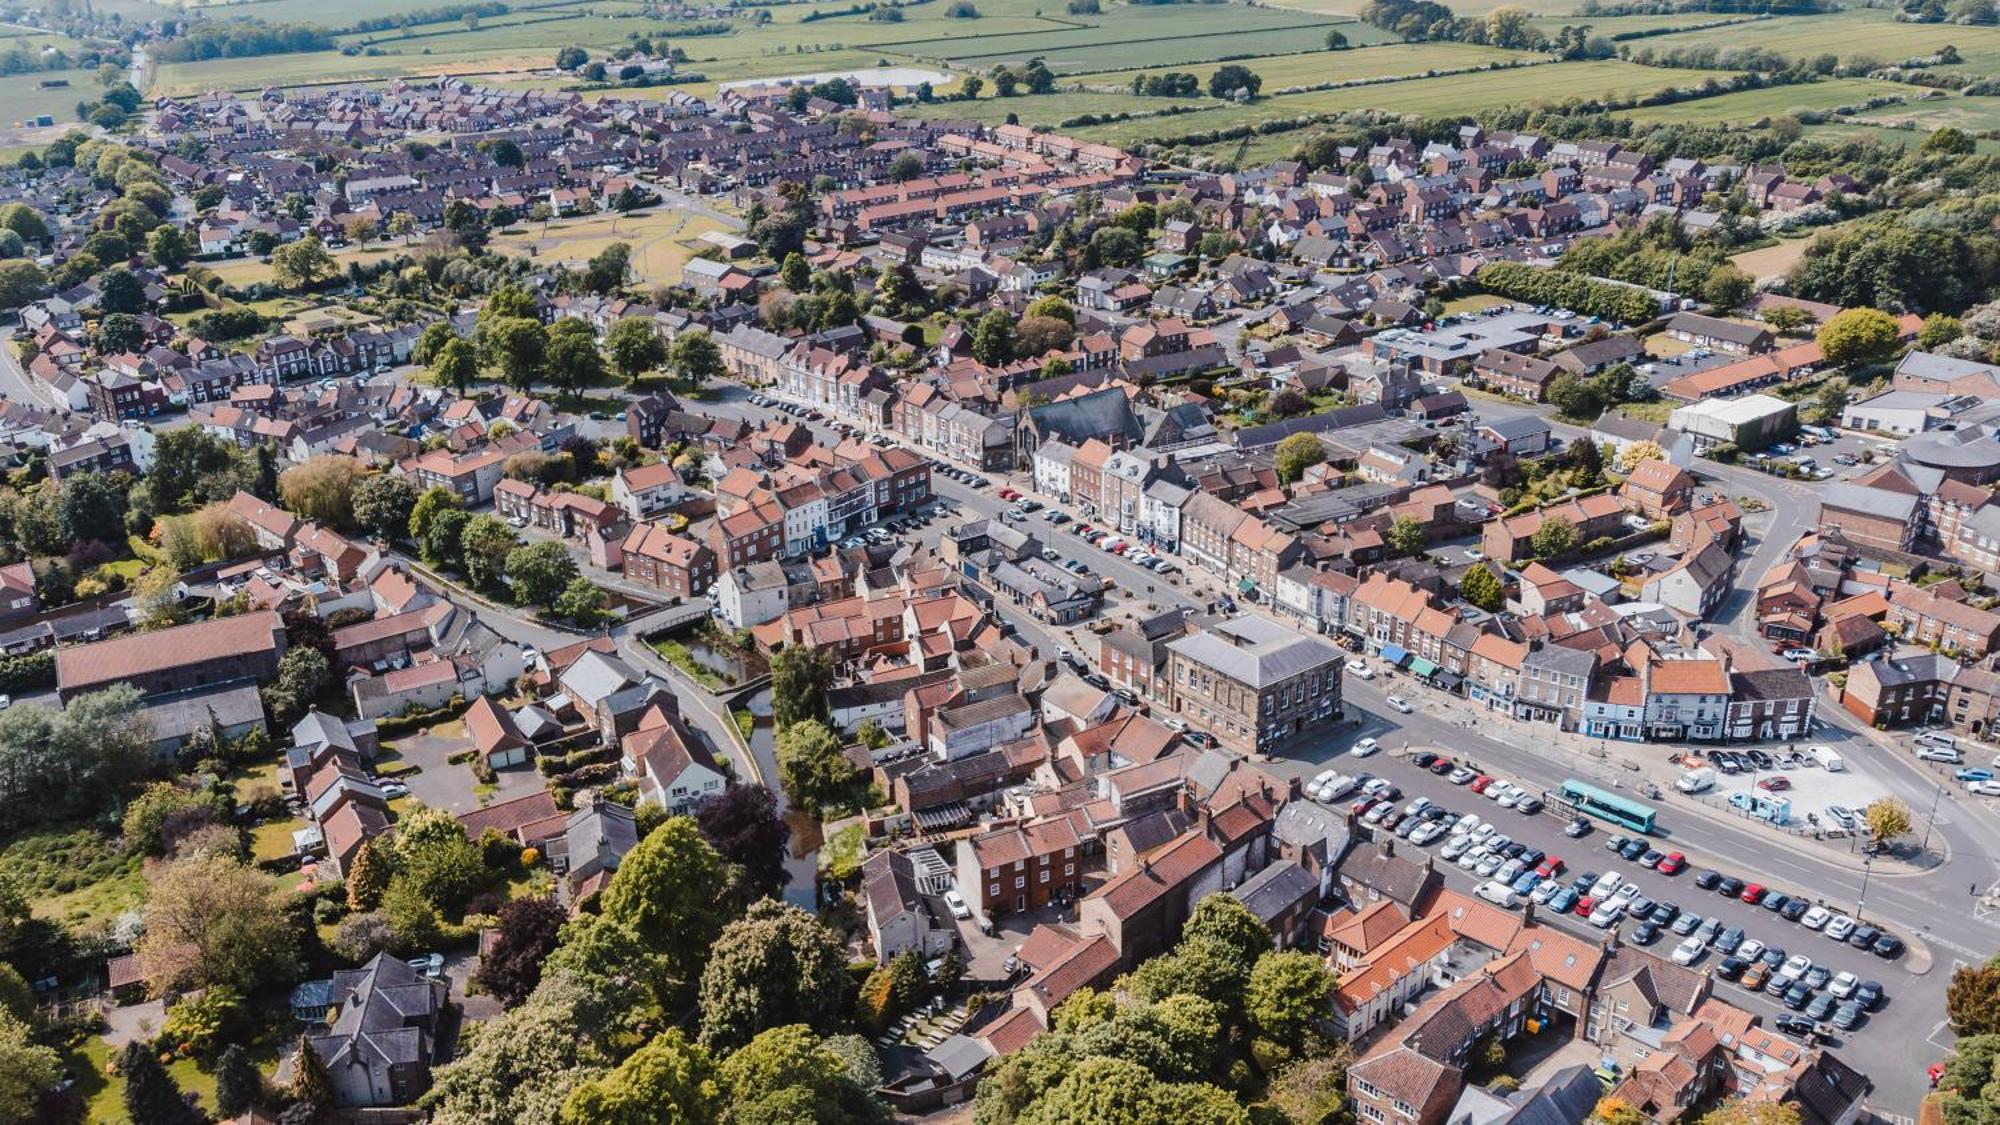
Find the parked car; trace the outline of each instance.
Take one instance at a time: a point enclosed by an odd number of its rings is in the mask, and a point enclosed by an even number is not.
[[[1580,838],[1587,835],[1594,830],[1594,825],[1587,818],[1579,816],[1573,819],[1564,829],[1564,834],[1571,838]]]
[[[1697,937],[1687,937],[1678,944],[1671,954],[1671,959],[1674,963],[1684,966],[1691,966],[1705,955],[1707,948]]]
[[[1813,906],[1808,909],[1798,921],[1800,925],[1809,930],[1819,930],[1833,917],[1832,912],[1822,906]]]
[[[1687,864],[1684,854],[1678,851],[1670,851],[1663,857],[1655,868],[1660,874],[1672,876],[1678,873],[1686,868]]]
[[[1853,933],[1857,926],[1856,921],[1848,916],[1841,914],[1833,917],[1827,921],[1822,931],[1827,937],[1837,941],[1844,941]]]
[[[1720,882],[1722,877],[1719,873],[1712,870],[1704,870],[1695,877],[1694,884],[1700,890],[1710,890],[1716,887]]]
[[[1371,737],[1365,737],[1355,742],[1349,752],[1352,757],[1367,757],[1377,752],[1380,747],[1379,741]]]
[[[968,905],[959,892],[955,889],[948,889],[943,897],[953,917],[960,920],[966,920],[971,918],[972,914]]]

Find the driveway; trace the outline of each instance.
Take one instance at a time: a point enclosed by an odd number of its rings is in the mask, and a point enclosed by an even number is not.
[[[483,786],[473,774],[470,762],[454,764],[447,759],[473,747],[461,719],[435,725],[427,731],[390,740],[403,762],[420,768],[403,778],[414,801],[462,815],[492,802],[525,795],[545,787],[545,780],[531,765],[498,770],[495,786]]]

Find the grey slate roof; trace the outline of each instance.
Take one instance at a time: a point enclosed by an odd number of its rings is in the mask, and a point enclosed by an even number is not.
[[[1318,893],[1318,880],[1295,862],[1283,861],[1271,864],[1239,886],[1234,893],[1235,897],[1258,918],[1268,924],[1287,908]]]
[[[1321,666],[1341,662],[1340,650],[1323,640],[1262,618],[1240,617],[1170,643],[1170,649],[1188,659],[1256,689],[1286,680]]]

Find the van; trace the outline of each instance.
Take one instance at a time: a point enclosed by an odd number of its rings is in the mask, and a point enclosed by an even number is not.
[[[1951,764],[1961,764],[1964,757],[1957,749],[1933,744],[1919,744],[1916,749],[1916,756],[1921,760]]]
[[[1475,890],[1477,896],[1496,905],[1510,909],[1518,907],[1519,899],[1508,885],[1494,880],[1481,882]]]
[[[1844,770],[1844,761],[1834,750],[1826,746],[1814,746],[1808,751],[1808,756],[1829,772],[1840,772]]]
[[[1675,788],[1684,793],[1694,794],[1703,792],[1713,787],[1716,781],[1716,771],[1708,766],[1685,771],[1675,782]]]

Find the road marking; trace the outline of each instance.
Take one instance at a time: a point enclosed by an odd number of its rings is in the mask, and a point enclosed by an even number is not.
[[[1940,1019],[1924,1041],[1949,1055],[1957,1054],[1955,1043],[1955,1035],[1951,1035],[1949,1031],[1949,1021]],[[1950,1035],[1950,1042],[1939,1041],[1940,1035]]]

